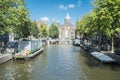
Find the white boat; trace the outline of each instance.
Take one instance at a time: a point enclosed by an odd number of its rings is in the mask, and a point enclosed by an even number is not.
[[[115,62],[116,60],[113,59],[107,55],[104,54],[100,52],[91,52],[91,55],[102,62],[107,63],[111,62]]]

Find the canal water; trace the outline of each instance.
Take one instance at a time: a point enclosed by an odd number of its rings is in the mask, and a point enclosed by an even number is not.
[[[46,46],[44,52],[32,59],[24,61],[25,60],[12,60],[0,65],[0,80],[120,80],[120,65],[116,64],[103,64],[98,61],[91,56],[79,47],[75,47],[69,44],[60,44],[58,45],[50,45]]]

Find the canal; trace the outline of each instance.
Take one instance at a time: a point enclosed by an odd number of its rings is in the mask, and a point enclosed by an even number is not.
[[[24,61],[25,60],[12,60],[0,65],[0,80],[120,80],[120,66],[117,64],[103,64],[98,61],[91,56],[79,47],[75,47],[69,44],[61,44],[59,45],[50,45],[46,46],[44,52],[32,59]]]

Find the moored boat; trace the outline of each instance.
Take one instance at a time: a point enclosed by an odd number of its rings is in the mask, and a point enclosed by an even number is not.
[[[91,55],[100,61],[106,63],[115,62],[117,61],[113,59],[107,55],[104,54],[100,52],[98,52],[94,51],[96,52],[91,52]]]
[[[44,49],[45,48],[42,48],[32,53],[27,53],[23,52],[19,53],[14,56],[15,59],[26,59],[24,60],[32,58],[36,56],[41,53]]]
[[[19,41],[18,44],[18,51],[19,52],[15,53],[14,58],[17,59],[27,59],[32,58],[41,53],[44,49],[42,45],[42,41],[40,40],[31,40],[29,41]]]

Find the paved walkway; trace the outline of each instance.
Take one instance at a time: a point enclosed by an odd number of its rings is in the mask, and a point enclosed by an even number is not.
[[[0,64],[1,64],[8,61],[12,59],[12,55],[13,49],[6,49],[5,53],[3,54],[0,53]]]

